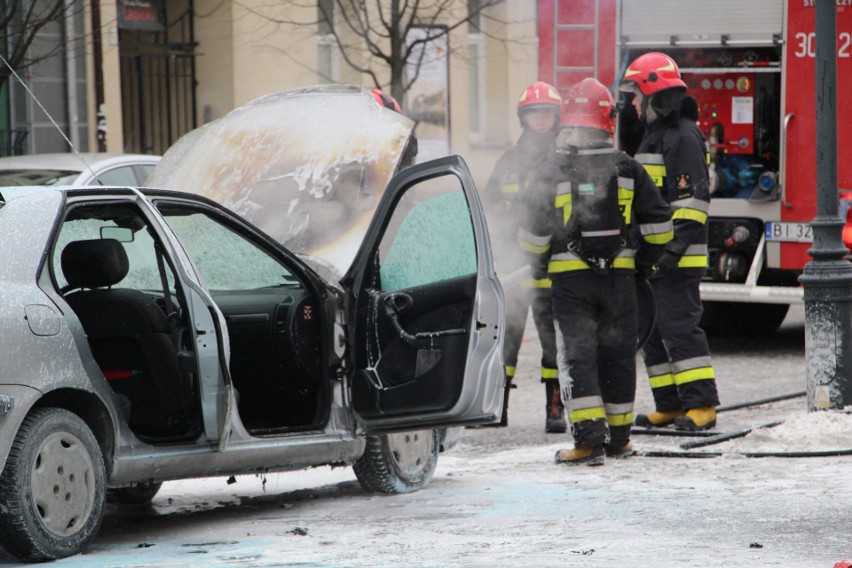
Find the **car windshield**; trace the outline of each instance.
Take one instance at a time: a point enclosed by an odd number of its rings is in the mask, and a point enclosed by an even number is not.
[[[344,273],[352,262],[381,197],[408,143],[414,123],[398,113],[379,106],[367,90],[348,86],[327,86],[274,93],[240,107],[224,117],[186,135],[167,151],[146,185],[201,194],[218,202],[239,214],[294,252],[318,258]]]
[[[49,186],[68,185],[80,175],[80,171],[51,169],[16,169],[14,170],[4,170],[0,171],[0,186]]]

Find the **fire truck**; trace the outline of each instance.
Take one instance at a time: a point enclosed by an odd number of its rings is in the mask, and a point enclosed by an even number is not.
[[[811,222],[816,215],[815,0],[538,0],[539,78],[557,87],[563,94],[580,79],[593,76],[616,91],[627,65],[645,51],[664,51],[678,63],[689,93],[699,102],[698,124],[710,145],[712,198],[709,219],[709,268],[700,290],[706,308],[702,325],[721,334],[770,334],[782,323],[790,305],[803,302],[803,292],[798,282],[812,244]],[[852,191],[852,69],[852,0],[834,0],[837,6],[837,93],[840,214],[848,220],[842,236],[848,246],[852,241]],[[621,120],[618,144],[629,151],[631,129]]]

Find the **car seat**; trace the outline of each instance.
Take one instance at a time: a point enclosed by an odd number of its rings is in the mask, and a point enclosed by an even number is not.
[[[61,253],[61,268],[70,289],[76,291],[66,295],[65,299],[77,315],[87,336],[93,356],[114,391],[127,397],[131,404],[129,425],[139,437],[158,438],[180,436],[188,433],[190,424],[187,411],[193,394],[192,375],[181,370],[178,358],[178,351],[167,316],[154,297],[133,289],[116,289],[110,288],[123,280],[129,269],[128,257],[122,244],[113,238],[69,242]]]

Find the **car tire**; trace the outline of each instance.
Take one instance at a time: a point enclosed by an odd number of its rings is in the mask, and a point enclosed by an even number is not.
[[[19,559],[27,561],[42,561],[58,559],[80,553],[95,536],[103,520],[105,497],[105,465],[99,445],[91,430],[78,416],[64,409],[40,407],[25,418],[15,438],[0,479],[0,544],[4,550]]]
[[[367,492],[393,494],[415,492],[425,487],[430,483],[437,464],[439,444],[437,430],[432,430],[418,431],[368,436],[364,454],[353,466],[355,474],[363,489]]]
[[[785,319],[790,306],[786,304],[753,304],[733,302],[713,302],[704,302],[701,325],[708,333],[726,337],[760,337],[772,335],[781,325]]]
[[[139,483],[129,486],[111,489],[107,490],[107,501],[127,505],[149,505],[153,499],[162,487],[162,483],[149,481]]]

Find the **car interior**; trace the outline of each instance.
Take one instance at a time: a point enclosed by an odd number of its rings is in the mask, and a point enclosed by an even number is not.
[[[148,221],[134,205],[113,203],[75,206],[68,211],[54,246],[52,272],[57,287],[81,323],[93,355],[135,435],[153,445],[197,439],[202,430],[199,385],[190,315],[180,281],[175,278],[174,265]],[[214,301],[225,316],[230,340],[230,374],[237,396],[240,419],[252,435],[263,436],[316,428],[325,420],[320,310],[307,286],[274,255],[209,212],[169,205],[160,207],[207,284]]]

